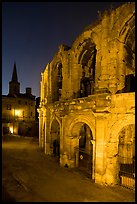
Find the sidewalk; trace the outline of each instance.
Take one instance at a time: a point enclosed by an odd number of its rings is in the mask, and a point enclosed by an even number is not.
[[[30,139],[21,138],[15,139],[2,142],[2,179],[5,190],[10,196],[18,202],[77,202],[135,202],[135,192],[120,186],[111,187],[98,184],[94,183],[89,179],[85,177],[82,173],[73,169],[66,168],[64,167],[60,167],[55,158],[51,156],[43,154],[45,153],[38,148],[38,143]]]

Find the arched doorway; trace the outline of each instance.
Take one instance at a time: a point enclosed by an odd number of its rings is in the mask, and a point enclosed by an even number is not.
[[[79,170],[84,173],[87,177],[92,178],[94,177],[92,176],[93,170],[93,142],[92,144],[93,137],[92,132],[90,128],[86,123],[80,122],[74,126],[72,133],[73,131],[73,134],[77,134],[78,140],[78,145],[75,149],[75,155],[76,165]]]
[[[135,185],[135,132],[135,128],[133,124],[125,126],[120,132],[119,135],[118,155],[119,171],[119,184],[126,187],[134,189]]]
[[[56,157],[60,157],[60,128],[59,123],[55,118],[52,122],[51,127],[51,133],[50,131],[51,135],[51,139],[50,144],[51,154],[52,154]]]

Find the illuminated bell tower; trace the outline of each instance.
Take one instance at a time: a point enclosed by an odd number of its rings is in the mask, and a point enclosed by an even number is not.
[[[9,94],[11,95],[15,94],[19,94],[20,92],[20,83],[18,81],[17,72],[16,67],[16,63],[14,63],[13,71],[12,75],[12,79],[9,83]]]

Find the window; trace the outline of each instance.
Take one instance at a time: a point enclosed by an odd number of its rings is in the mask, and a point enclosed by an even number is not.
[[[7,104],[7,110],[11,110],[11,105],[9,104]]]
[[[62,78],[63,80],[62,73],[62,64],[60,64],[62,63],[58,64],[58,101],[61,97],[62,85]]]
[[[129,74],[131,75],[127,75],[125,78],[125,92],[135,92],[135,78],[133,74]]]
[[[84,46],[80,53],[78,58],[78,62],[81,66],[82,70],[82,76],[80,80],[80,97],[86,97],[94,93],[95,79],[95,74],[96,58],[96,54],[97,52],[95,44],[89,40],[88,39]]]

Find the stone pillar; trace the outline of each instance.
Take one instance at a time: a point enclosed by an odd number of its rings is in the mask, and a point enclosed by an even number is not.
[[[71,136],[66,136],[65,141],[65,148],[64,148],[62,153],[61,155],[60,162],[61,166],[66,166],[66,165],[71,168],[72,168],[76,166],[75,147],[79,146],[78,145],[78,140],[79,142],[78,138],[74,138]]]
[[[42,116],[42,120],[41,133],[41,146],[42,150],[44,147],[44,139],[45,135],[43,134],[45,134],[44,125],[44,116]]]
[[[60,165],[63,166],[67,166],[65,165],[69,166],[69,158],[70,158],[69,154],[70,150],[69,152],[70,146],[70,140],[68,135],[63,135],[63,139],[62,137],[63,146],[61,142],[61,145],[60,149],[61,147],[60,161]]]
[[[50,120],[47,118],[50,118],[50,115],[47,114],[49,114],[47,110],[46,109],[44,115],[45,129],[45,136],[44,134],[45,138],[44,136],[45,142],[44,141],[45,149],[44,147],[45,154],[49,155],[50,153],[51,155],[50,148],[50,136],[51,138],[50,133],[51,135],[50,130]]]
[[[95,142],[97,141],[94,140],[92,140],[90,141],[93,146],[93,150],[92,159],[92,180],[95,180],[95,153],[96,149],[95,145],[96,143]]]
[[[41,143],[43,142],[41,142],[42,138],[42,113],[43,112],[39,111],[39,146],[41,149],[42,145]]]
[[[42,72],[41,74],[41,78],[42,78],[40,83],[41,85],[40,89],[41,87],[41,102],[44,98],[44,77]]]
[[[82,69],[81,65],[74,62],[73,65],[73,73],[71,79],[71,87],[73,94],[74,95],[76,95],[73,97],[78,98],[79,96],[80,84],[80,80],[82,76]],[[77,71],[78,70],[80,71]]]
[[[106,164],[107,162],[106,166],[106,170],[105,181],[108,185],[112,185],[117,184],[119,179],[118,176],[119,169],[118,158],[118,142],[116,141],[112,143],[108,143],[107,148],[107,153]]]
[[[60,165],[63,166],[63,159],[64,145],[64,136],[63,138],[64,134],[63,129],[63,125],[64,121],[63,120],[63,116],[61,119],[60,133]]]
[[[96,119],[96,154],[95,171],[95,181],[98,183],[102,183],[103,181],[103,177],[105,173],[105,157],[104,159],[105,155],[104,149],[105,143],[105,122],[106,124],[105,118],[100,116],[99,118],[99,115]]]
[[[77,159],[76,156],[75,148],[78,147],[79,143],[79,141],[77,137],[73,138],[74,137],[70,137],[70,145],[69,160],[69,167],[71,167],[71,168],[76,166],[77,165],[79,164],[76,162],[79,162],[75,159]]]

